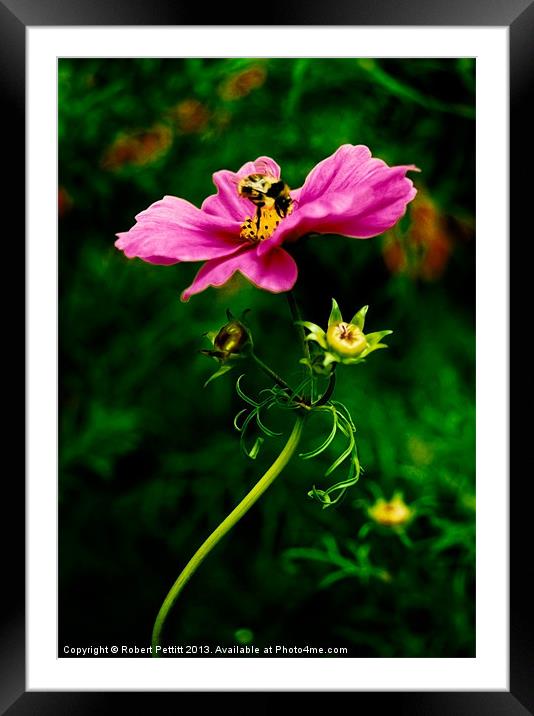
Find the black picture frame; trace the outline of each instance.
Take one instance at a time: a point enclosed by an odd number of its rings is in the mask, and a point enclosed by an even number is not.
[[[259,9],[243,12],[243,5],[223,3],[210,10],[209,25],[285,25],[508,26],[510,41],[510,236],[518,236],[516,276],[510,287],[510,336],[518,335],[521,307],[529,304],[528,281],[518,275],[518,263],[526,273],[531,265],[532,229],[529,217],[533,182],[528,175],[534,156],[532,143],[534,78],[534,0],[380,0],[367,0],[305,4],[288,0],[266,15]],[[4,211],[15,217],[9,241],[9,267],[24,267],[25,155],[25,31],[27,26],[140,25],[205,25],[206,10],[197,4],[157,0],[71,0],[0,0],[0,88],[7,107],[2,114],[4,173]],[[180,707],[184,693],[124,693],[26,692],[25,683],[24,477],[20,457],[24,451],[17,451],[18,457],[3,482],[4,515],[0,523],[3,549],[4,607],[0,615],[0,712],[16,716],[27,714],[59,714],[112,713],[126,707],[135,713],[155,713],[167,700]],[[530,468],[518,470],[510,489],[511,505],[509,692],[352,692],[352,708],[382,708],[401,714],[534,714],[534,656],[530,583],[533,561],[527,550],[531,537],[532,508],[525,494]],[[13,302],[24,306],[24,296],[18,288],[18,302],[9,288],[3,312],[6,346],[24,345],[23,321],[12,310]],[[529,443],[529,419],[515,419],[510,430],[511,451],[518,464]],[[510,375],[530,376],[527,351],[513,352]],[[7,406],[11,425],[18,425],[17,406],[25,404],[18,390],[12,404]],[[23,361],[13,359],[10,383],[22,384]],[[264,704],[266,709],[277,694],[270,692]],[[200,699],[211,699],[215,694],[200,693]],[[523,403],[525,396],[525,385],[521,386]]]

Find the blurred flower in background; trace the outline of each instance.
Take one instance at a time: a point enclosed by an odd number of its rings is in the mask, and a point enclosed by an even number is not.
[[[368,515],[378,524],[389,527],[399,527],[408,523],[414,517],[414,510],[405,503],[401,494],[396,493],[391,500],[387,501],[380,497],[368,510]]]
[[[222,99],[226,101],[230,101],[240,99],[246,96],[263,85],[267,77],[267,73],[264,66],[258,64],[230,75],[219,85],[219,94]]]
[[[168,111],[168,115],[175,121],[178,130],[184,134],[189,134],[200,133],[207,127],[210,117],[210,113],[207,107],[203,103],[196,99],[192,98],[187,98],[178,103]]]
[[[59,186],[58,191],[58,214],[59,218],[63,218],[70,210],[72,208],[73,202],[71,196],[63,186]]]
[[[420,190],[409,211],[410,224],[408,229],[404,232],[399,225],[385,234],[383,244],[383,255],[385,263],[391,273],[408,275],[412,279],[421,279],[425,281],[434,281],[440,278],[446,269],[453,247],[452,240],[447,228],[446,217],[442,214],[429,194]]]
[[[159,123],[148,129],[119,135],[106,151],[102,159],[102,167],[113,172],[127,165],[144,166],[155,162],[168,152],[173,142],[173,132],[167,124]]]

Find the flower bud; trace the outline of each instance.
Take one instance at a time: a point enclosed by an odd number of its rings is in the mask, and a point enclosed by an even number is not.
[[[358,357],[369,345],[365,336],[361,328],[354,324],[341,321],[329,325],[326,336],[329,346],[336,352],[341,355],[351,357]]]
[[[214,348],[222,353],[226,357],[241,353],[246,346],[250,343],[250,336],[246,327],[239,320],[232,320],[220,329],[213,341]]]
[[[339,307],[336,301],[332,298],[332,307],[326,331],[316,324],[308,321],[299,321],[297,323],[310,331],[305,340],[314,342],[316,350],[312,360],[304,359],[316,374],[331,375],[334,366],[338,363],[353,365],[364,361],[368,355],[378,349],[388,347],[380,341],[393,331],[387,330],[364,334],[364,328],[366,315],[369,307],[365,305],[353,316],[350,322],[344,321]]]

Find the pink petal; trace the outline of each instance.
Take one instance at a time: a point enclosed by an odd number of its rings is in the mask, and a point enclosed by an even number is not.
[[[270,292],[277,293],[290,290],[296,282],[298,271],[295,261],[284,249],[275,248],[265,255],[260,257],[257,252],[258,247],[254,246],[227,258],[214,259],[205,263],[196,276],[191,286],[183,292],[181,297],[183,301],[187,301],[191,296],[204,290],[209,286],[220,286],[227,282],[236,271],[240,272],[256,286]]]
[[[363,145],[351,145],[347,144],[339,147],[334,154],[319,162],[308,175],[302,188],[300,199],[304,203],[322,198],[328,192],[343,192],[353,190],[369,172],[373,168],[377,165],[387,166],[382,160],[372,158],[370,149]]]
[[[280,167],[272,158],[265,156],[260,156],[253,162],[249,162],[244,165],[237,171],[240,178],[254,173],[270,175],[278,179],[281,172]]]
[[[238,194],[238,184],[240,180],[240,176],[236,173],[226,170],[222,170],[213,174],[213,181],[217,189],[217,194],[208,196],[204,201],[201,208],[204,211],[215,216],[224,217],[230,217],[241,224],[255,209],[254,205],[249,200],[242,197]]]
[[[240,224],[229,217],[225,219],[206,213],[184,200],[166,195],[162,200],[154,203],[147,209],[136,216],[137,223],[127,232],[117,233],[118,239],[115,244],[128,258],[137,257],[152,263],[170,264],[182,261],[193,261],[210,259],[231,254],[243,246],[239,236]]]
[[[418,169],[413,165],[390,167],[383,161],[372,157],[367,147],[344,145],[333,155],[317,165],[308,176],[300,192],[296,206],[291,215],[281,223],[279,228],[269,240],[262,242],[259,248],[259,254],[270,251],[272,247],[289,240],[294,240],[307,233],[335,233],[357,238],[369,238],[382,233],[393,226],[405,212],[406,206],[415,196],[416,191],[411,180],[406,177],[406,172]]]

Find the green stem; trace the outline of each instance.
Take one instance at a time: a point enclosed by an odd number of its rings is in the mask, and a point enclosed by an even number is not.
[[[311,379],[310,394],[311,392],[310,402],[313,402],[314,396],[314,378],[313,369],[311,366],[311,355],[309,342],[306,339],[306,333],[304,327],[298,324],[296,326],[299,335],[304,356],[308,362],[308,369]],[[293,291],[288,291],[287,296],[288,302],[291,314],[294,322],[302,322],[302,316]]]
[[[302,316],[293,291],[289,291],[287,294],[288,302],[291,314],[294,322],[302,321]],[[306,334],[304,329],[301,325],[297,325],[296,327],[299,334],[304,355],[308,359],[310,359],[310,349],[308,341],[306,341]]]
[[[251,352],[251,356],[262,370],[268,375],[281,387],[289,391],[292,396],[294,392],[290,386],[272,369],[266,364],[253,352]]]
[[[192,557],[175,582],[164,601],[157,616],[152,633],[152,657],[159,657],[158,649],[162,630],[168,615],[174,603],[184,587],[200,565],[216,545],[248,511],[267,489],[286,466],[296,450],[302,433],[305,415],[297,418],[292,431],[283,449],[274,462],[252,489],[234,509],[210,535]]]

